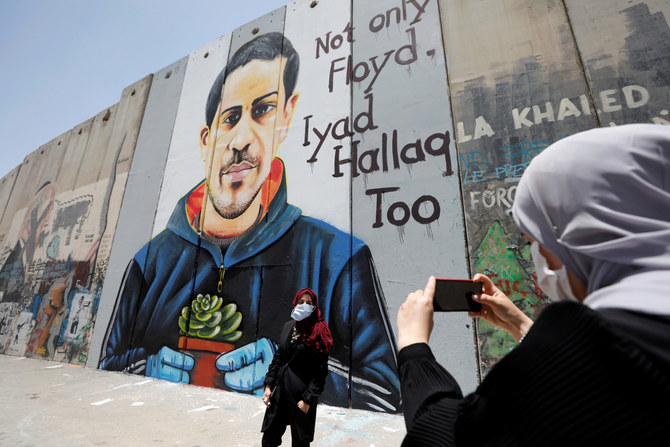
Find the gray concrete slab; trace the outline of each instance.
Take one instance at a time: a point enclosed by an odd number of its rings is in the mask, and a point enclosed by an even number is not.
[[[0,445],[5,446],[173,446],[260,446],[260,428],[265,408],[259,398],[207,388],[177,384],[120,373],[109,372],[54,362],[0,355]],[[406,431],[402,416],[332,407],[321,405],[317,415],[316,438],[312,446],[359,446],[372,447],[400,445]],[[290,445],[290,430],[286,431],[283,445]]]

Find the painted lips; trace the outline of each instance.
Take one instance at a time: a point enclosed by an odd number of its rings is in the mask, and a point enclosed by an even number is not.
[[[232,166],[227,170],[221,174],[221,178],[222,177],[226,176],[231,183],[241,182],[256,166],[251,164],[247,162],[242,162]]]

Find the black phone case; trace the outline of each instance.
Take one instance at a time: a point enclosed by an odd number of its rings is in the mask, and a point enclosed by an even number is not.
[[[442,312],[463,311],[481,311],[481,303],[477,303],[471,298],[473,294],[481,294],[482,286],[481,282],[475,282],[470,280],[454,279],[436,279],[436,286],[433,304],[434,310]]]

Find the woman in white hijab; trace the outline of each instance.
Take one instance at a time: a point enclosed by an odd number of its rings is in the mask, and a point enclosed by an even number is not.
[[[548,306],[534,324],[485,275],[476,275],[474,279],[483,283],[482,311],[470,316],[483,318],[511,333],[520,345],[496,364],[474,393],[464,397],[452,376],[436,362],[428,344],[433,322],[432,302],[435,280],[431,276],[425,289],[410,294],[398,312],[399,373],[408,432],[403,445],[501,446],[506,445],[555,446],[634,445],[670,445],[670,215],[670,127],[655,125],[629,125],[585,131],[553,144],[530,163],[519,184],[512,213],[525,238],[529,240],[539,286],[556,303]]]

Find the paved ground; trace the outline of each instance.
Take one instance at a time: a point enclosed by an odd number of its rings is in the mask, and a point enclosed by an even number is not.
[[[106,372],[54,362],[0,355],[0,446],[202,446],[260,446],[260,428],[265,408],[259,398],[206,388],[176,384],[119,373]],[[320,405],[317,417],[316,438],[312,446],[399,446],[405,433],[403,417]],[[290,446],[290,430],[286,431],[283,446]]]

